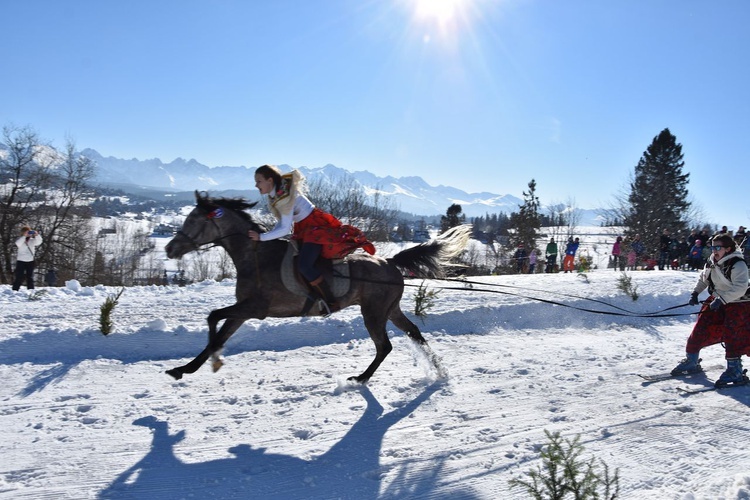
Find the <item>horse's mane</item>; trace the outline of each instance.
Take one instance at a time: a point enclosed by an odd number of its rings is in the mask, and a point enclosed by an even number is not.
[[[196,191],[196,205],[205,211],[210,212],[220,207],[231,210],[248,222],[257,225],[264,231],[268,231],[268,224],[252,215],[246,211],[255,207],[258,202],[249,202],[241,197],[236,197],[232,198],[222,197],[213,198],[205,194],[201,194]]]

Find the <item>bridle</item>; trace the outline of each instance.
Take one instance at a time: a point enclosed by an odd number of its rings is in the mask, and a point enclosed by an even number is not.
[[[194,251],[207,251],[214,247],[221,246],[217,244],[222,240],[237,235],[241,235],[241,232],[235,232],[224,235],[216,219],[221,218],[224,214],[224,210],[222,207],[218,207],[207,214],[203,222],[206,223],[211,222],[220,236],[210,241],[203,243],[198,243],[196,239],[197,236],[204,232],[204,228],[199,229],[196,237],[194,237],[189,235],[181,229],[176,232],[174,236],[180,236],[188,241],[192,246]]]

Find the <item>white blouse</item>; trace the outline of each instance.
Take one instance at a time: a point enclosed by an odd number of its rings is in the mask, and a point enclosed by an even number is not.
[[[260,241],[267,241],[284,237],[289,235],[292,231],[293,223],[300,222],[310,215],[315,207],[304,195],[298,193],[295,198],[292,213],[286,215],[282,215],[272,230],[260,234]]]

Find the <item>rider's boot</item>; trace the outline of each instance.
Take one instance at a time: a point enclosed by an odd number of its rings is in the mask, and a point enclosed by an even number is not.
[[[321,314],[326,316],[341,309],[339,302],[335,298],[328,284],[324,279],[322,275],[316,279],[309,283],[312,290],[322,302]]]

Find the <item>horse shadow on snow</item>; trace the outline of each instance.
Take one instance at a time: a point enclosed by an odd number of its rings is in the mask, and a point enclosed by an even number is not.
[[[412,413],[443,385],[435,382],[424,389],[413,401],[386,414],[383,408],[366,386],[357,389],[366,401],[366,410],[343,438],[325,453],[307,460],[288,455],[267,453],[265,448],[255,448],[247,444],[240,444],[227,450],[235,457],[199,463],[185,463],[175,455],[174,446],[186,437],[184,429],[171,435],[167,423],[151,416],[138,419],[132,424],[148,427],[154,432],[151,450],[137,463],[122,473],[98,495],[99,499],[148,498],[174,498],[197,497],[287,499],[292,498],[392,498],[417,495],[439,490],[452,498],[478,499],[478,495],[466,488],[441,483],[439,476],[447,457],[431,459],[428,464],[423,456],[401,462],[393,480],[384,490],[380,479],[394,468],[382,466],[379,461],[383,439],[390,428]]]

